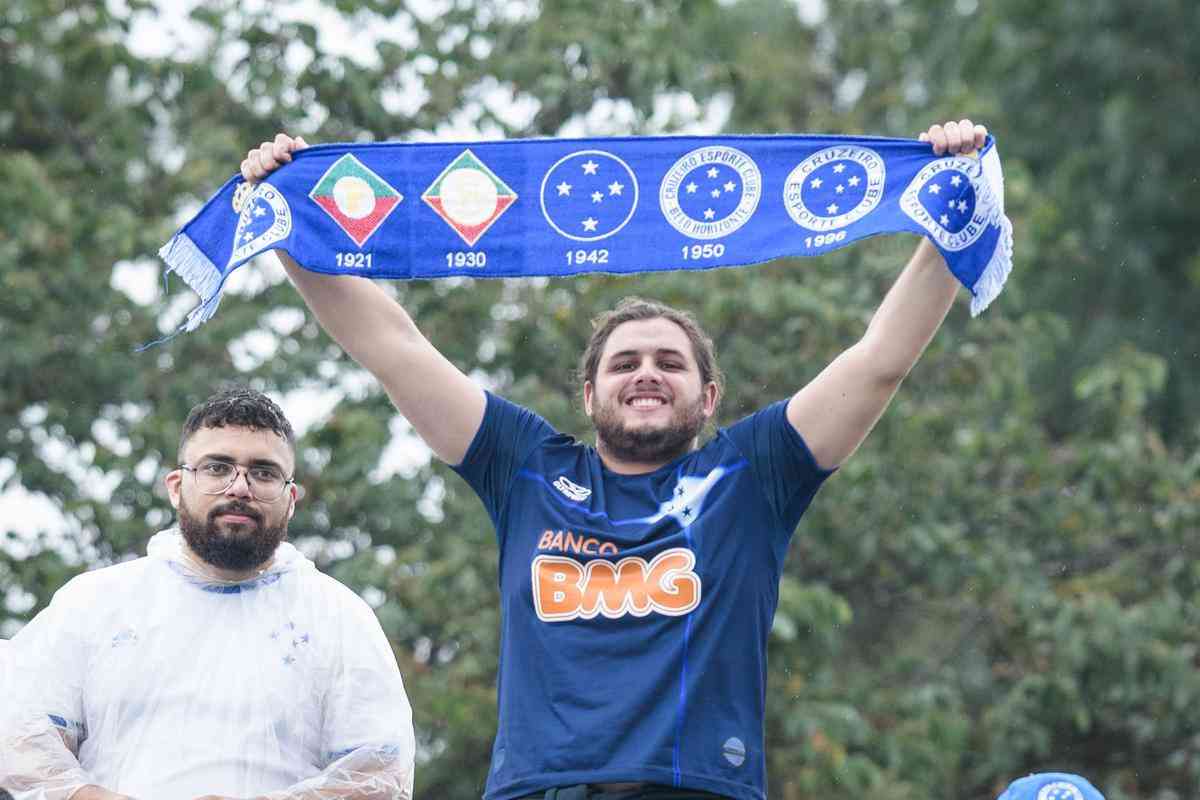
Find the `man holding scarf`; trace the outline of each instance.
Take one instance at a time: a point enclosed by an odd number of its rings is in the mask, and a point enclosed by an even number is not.
[[[688,313],[632,297],[599,318],[581,363],[583,405],[596,428],[594,448],[557,432],[543,418],[482,389],[429,343],[405,310],[372,281],[311,273],[278,249],[284,268],[325,330],[380,382],[397,408],[439,458],[451,465],[480,495],[497,529],[504,626],[499,669],[499,725],[485,793],[487,800],[592,798],[676,800],[716,797],[763,800],[766,790],[763,732],[767,645],[787,542],[823,480],[859,447],[941,324],[959,288],[937,249],[924,239],[877,310],[863,336],[797,392],[718,432],[701,447],[698,434],[718,409],[723,383],[710,340]],[[966,119],[933,126],[921,135],[937,155],[972,155],[985,145],[986,129]],[[307,144],[282,134],[248,153],[240,168],[246,181],[260,181]]]

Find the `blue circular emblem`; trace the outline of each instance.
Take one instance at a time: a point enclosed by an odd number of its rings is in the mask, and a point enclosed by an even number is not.
[[[542,180],[540,198],[543,215],[552,228],[564,237],[577,241],[588,242],[604,239],[620,231],[632,218],[637,206],[639,190],[636,176],[628,164],[614,154],[599,150],[580,150],[563,157],[548,170]]]
[[[788,213],[795,223],[811,231],[821,232],[843,228],[863,218],[878,206],[883,196],[886,173],[883,158],[872,149],[855,145],[839,145],[821,150],[804,160],[791,171],[785,181],[783,197]]]
[[[707,146],[692,151],[681,158],[671,167],[660,186],[660,207],[667,220],[676,230],[693,239],[717,239],[733,233],[748,221],[756,210],[761,194],[762,179],[759,168],[751,158],[740,150],[725,146]]]

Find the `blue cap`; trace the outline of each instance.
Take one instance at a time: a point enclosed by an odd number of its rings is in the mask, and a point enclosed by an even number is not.
[[[1086,779],[1077,775],[1062,773],[1038,773],[1014,781],[997,800],[1104,800],[1103,795]]]

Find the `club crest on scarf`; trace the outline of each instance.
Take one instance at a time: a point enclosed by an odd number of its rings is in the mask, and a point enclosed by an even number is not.
[[[504,212],[519,199],[516,193],[468,148],[446,167],[426,190],[422,198],[463,240],[469,246],[473,246]]]
[[[954,157],[935,161],[925,166],[912,180],[900,199],[900,206],[904,213],[927,230],[944,249],[951,251],[960,251],[978,240],[990,224],[997,224],[999,216],[996,199],[987,182],[971,177],[980,173],[980,163],[973,159]]]
[[[260,183],[244,202],[235,231],[232,251],[227,264],[238,262],[266,249],[271,245],[286,238],[292,231],[292,214],[286,199],[275,187],[267,183]]]
[[[360,248],[403,200],[403,195],[351,154],[346,154],[331,165],[314,186],[309,195]]]
[[[618,232],[631,220],[638,204],[639,190],[636,176],[628,164],[613,154],[600,150],[580,150],[563,157],[546,172],[541,185],[540,197],[543,215],[552,228],[563,236],[576,241],[588,242],[604,239]]]
[[[668,222],[677,230],[690,238],[707,240],[722,238],[741,228],[755,214],[761,194],[762,180],[758,165],[746,154],[735,148],[717,145],[695,149],[676,161],[662,181],[659,196],[661,210]]]
[[[860,146],[848,145],[824,148],[798,164],[785,179],[783,198],[788,214],[797,225],[816,232],[823,232],[843,228],[865,217],[878,206],[883,196],[886,174],[883,158],[874,150]]]

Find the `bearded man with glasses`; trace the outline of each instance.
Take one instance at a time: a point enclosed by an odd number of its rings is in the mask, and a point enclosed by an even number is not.
[[[0,686],[0,696],[18,701],[0,710],[0,785],[24,800],[119,800],[133,797],[160,800],[279,800],[318,797],[412,799],[415,744],[409,704],[392,649],[370,607],[348,588],[322,573],[287,541],[288,524],[304,492],[295,480],[295,436],[281,409],[265,395],[245,388],[218,393],[193,409],[182,428],[178,465],[164,480],[179,526],[151,538],[147,557],[86,573],[71,580],[11,643],[12,687]]]

